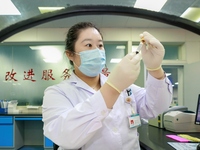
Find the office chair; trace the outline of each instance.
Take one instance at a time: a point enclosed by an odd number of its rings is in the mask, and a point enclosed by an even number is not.
[[[59,146],[54,143],[53,144],[53,150],[58,150]]]
[[[59,146],[54,143],[53,144],[53,150],[58,150]],[[81,148],[77,149],[80,150],[81,150]]]

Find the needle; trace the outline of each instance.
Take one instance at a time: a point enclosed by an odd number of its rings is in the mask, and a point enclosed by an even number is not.
[[[140,51],[143,45],[144,42],[145,44],[145,42],[144,38],[141,38],[141,41],[139,45],[136,50],[136,54],[138,54]]]
[[[141,49],[143,45],[143,43],[141,41],[140,43],[136,50],[136,54],[138,54]]]

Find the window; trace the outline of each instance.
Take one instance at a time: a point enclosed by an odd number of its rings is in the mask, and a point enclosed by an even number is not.
[[[164,43],[163,45],[165,48],[165,54],[163,62],[162,66],[173,86],[173,100],[171,105],[183,105],[183,83],[183,65],[176,65],[175,61],[176,62],[180,62],[182,58],[180,54],[182,52],[181,49],[181,45],[183,44],[177,43]],[[136,84],[140,86],[144,86],[144,85],[146,74],[147,73],[142,62],[141,65],[142,65],[141,69],[140,76],[143,76],[143,78],[136,81]],[[136,42],[132,44],[132,51],[133,51],[137,48],[139,43]]]
[[[116,43],[106,42],[108,43],[104,43],[104,45],[106,56],[106,64],[110,72],[114,67],[126,54],[126,50],[127,48],[125,43]]]
[[[171,82],[173,87],[173,98],[171,106],[172,105],[176,105],[174,106],[181,105],[183,104],[183,98],[181,93],[183,93],[183,66],[177,66],[163,65],[163,68],[166,73],[166,74]]]

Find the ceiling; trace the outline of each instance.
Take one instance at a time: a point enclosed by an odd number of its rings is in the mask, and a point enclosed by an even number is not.
[[[158,20],[152,17],[150,18],[144,16],[142,17],[139,15],[132,16],[128,15],[118,15],[110,13],[106,14],[96,13],[92,13],[93,9],[90,9],[91,13],[90,12],[86,15],[73,15],[69,17],[65,17],[57,18],[57,20],[53,20],[49,22],[44,20],[44,23],[33,26],[33,27],[38,28],[69,28],[74,24],[78,22],[85,21],[89,21],[94,23],[97,27],[102,28],[178,28],[180,27],[176,22],[173,24],[166,22],[172,18],[171,22],[178,19],[189,7],[193,7],[198,8],[200,14],[200,0],[167,0],[166,4],[162,8],[158,14],[161,14],[159,17],[163,18],[167,17],[161,15],[166,14],[169,19],[163,22],[162,19]],[[76,6],[85,6],[90,5],[98,6],[96,5],[107,6],[122,6],[127,7],[127,11],[130,7],[132,9],[137,0],[11,0],[17,8],[22,15],[0,15],[0,37],[0,42],[4,40],[12,34],[8,36],[4,35],[11,32],[10,28],[15,25],[21,22],[26,22],[26,20],[30,24],[37,20],[38,20],[39,16],[45,15],[40,13],[38,7],[64,7],[68,8]],[[198,32],[200,33],[200,22],[194,23],[195,27],[199,28]],[[17,25],[15,31],[13,31],[13,34],[22,31],[16,29],[20,26]],[[189,23],[193,25],[193,21],[186,19]],[[103,9],[109,10],[111,9],[107,7]],[[152,3],[152,5],[156,5],[156,3]],[[146,12],[147,15],[151,12]],[[0,0],[1,2],[6,0]],[[30,21],[30,18],[34,19]],[[6,36],[3,39],[2,36]],[[87,9],[84,11],[88,11]],[[6,30],[6,32],[2,31]]]
[[[0,31],[12,25],[24,20],[41,15],[40,11],[39,11],[38,7],[64,7],[68,8],[72,6],[79,5],[105,5],[120,6],[133,7],[136,1],[137,0],[80,0],[12,0],[12,1],[22,15],[6,15],[0,16]],[[107,15],[94,15],[90,14],[92,15],[74,16],[57,20],[49,22],[36,26],[42,28],[67,28],[77,22],[82,21],[90,21],[96,24],[100,28],[108,28],[112,27],[121,28],[121,27],[126,28],[135,27],[146,28],[150,27],[155,28],[177,28],[177,26],[160,22],[153,20],[144,18],[127,16]],[[160,11],[160,13],[178,17],[189,7],[195,7],[200,9],[200,0],[167,0],[167,1]],[[200,26],[200,21],[196,24]],[[156,5],[156,3],[152,3],[152,5]]]

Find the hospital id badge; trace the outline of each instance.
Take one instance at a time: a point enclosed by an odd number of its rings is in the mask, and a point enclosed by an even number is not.
[[[137,127],[141,125],[141,122],[139,114],[133,114],[128,117],[129,121],[129,126],[130,128],[134,128]]]

